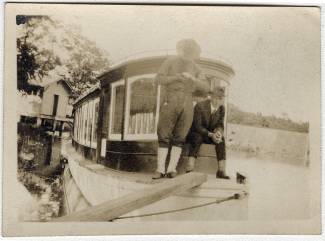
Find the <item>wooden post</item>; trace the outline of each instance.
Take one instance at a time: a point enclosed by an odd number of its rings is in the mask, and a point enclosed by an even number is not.
[[[59,137],[63,136],[62,135],[63,127],[63,121],[59,121]]]
[[[56,222],[79,221],[109,221],[121,216],[122,215],[150,204],[186,190],[200,185],[208,179],[206,174],[191,172],[177,177],[172,179],[165,179],[161,182],[154,184],[150,187],[145,189],[133,192],[122,197],[111,200],[98,205],[87,208],[87,209],[76,212],[69,215],[58,218],[50,220]]]
[[[57,122],[54,118],[53,121],[53,136],[55,133]]]
[[[42,119],[39,117],[37,117],[37,124],[36,122],[37,127],[41,126],[42,124]]]

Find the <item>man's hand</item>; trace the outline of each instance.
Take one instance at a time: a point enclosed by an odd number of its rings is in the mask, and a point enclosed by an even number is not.
[[[183,83],[188,81],[188,78],[182,74],[176,74],[175,76],[175,80]]]
[[[181,74],[184,76],[182,77],[184,77],[188,80],[192,81],[195,85],[201,85],[202,83],[203,82],[191,74],[186,72],[185,72]]]
[[[187,72],[183,72],[181,75],[185,78],[193,80],[195,80],[195,77],[191,74]]]
[[[218,143],[222,142],[222,133],[220,131],[216,131],[216,132],[209,134],[209,136],[215,144],[220,144]]]
[[[221,131],[217,130],[219,131],[217,131],[213,134],[219,139],[221,139],[223,135]]]
[[[184,77],[187,82],[191,81],[193,83],[191,84],[197,85],[201,83],[201,81],[191,74],[186,72],[183,72],[181,75]]]
[[[199,90],[204,92],[208,92],[210,88],[209,84],[204,81],[204,80],[197,78],[191,74],[186,72],[182,73],[182,74],[187,80],[188,82],[188,80],[192,81],[193,85],[195,85],[195,88]]]
[[[218,144],[219,143],[219,139],[217,139],[217,138],[214,134],[211,138],[213,142],[213,143]]]

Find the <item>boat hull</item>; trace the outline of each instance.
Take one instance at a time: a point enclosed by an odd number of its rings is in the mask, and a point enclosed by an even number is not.
[[[213,175],[208,175],[207,182],[197,187],[169,197],[128,213],[122,216],[123,219],[116,219],[115,222],[123,222],[133,220],[139,220],[158,221],[167,220],[171,221],[176,220],[238,220],[247,218],[247,206],[248,198],[244,195],[248,195],[248,188],[247,184],[237,184],[234,179],[228,180],[216,179]],[[107,201],[122,197],[129,193],[139,191],[156,184],[162,182],[167,179],[152,180],[150,174],[117,171],[95,163],[85,159],[75,151],[71,144],[66,143],[61,150],[63,155],[68,161],[64,177],[69,184],[72,191],[66,191],[66,202],[70,208],[70,212],[79,211],[88,207],[100,204]],[[235,194],[240,194],[243,198],[239,200],[234,200],[218,203],[212,203],[227,198]],[[179,210],[184,208],[189,208],[186,210]],[[200,207],[195,207],[198,205],[203,205]],[[160,214],[155,214],[159,212],[164,212]]]

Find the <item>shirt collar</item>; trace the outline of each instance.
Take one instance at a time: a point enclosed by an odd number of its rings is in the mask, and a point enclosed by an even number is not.
[[[218,108],[213,107],[213,106],[210,102],[211,113],[217,112],[216,111],[220,108],[216,107]]]

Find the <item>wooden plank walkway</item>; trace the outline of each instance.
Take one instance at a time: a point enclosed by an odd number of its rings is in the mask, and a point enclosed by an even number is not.
[[[172,179],[166,179],[161,182],[139,191],[131,193],[122,197],[102,203],[102,204],[90,207],[85,210],[80,211],[52,220],[53,222],[78,221],[109,221],[121,216],[122,215],[145,206],[173,195],[177,194],[194,187],[198,186],[207,181],[207,176],[206,174],[191,172],[192,173],[185,174]]]

